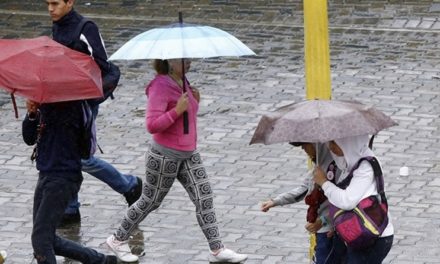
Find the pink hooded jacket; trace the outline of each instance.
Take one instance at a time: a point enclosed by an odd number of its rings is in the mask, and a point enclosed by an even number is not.
[[[198,103],[190,91],[191,87],[187,84],[189,103],[187,111],[188,112],[189,134],[183,134],[183,115],[179,116],[174,109],[178,100],[182,94],[182,90],[172,78],[167,75],[158,74],[146,87],[146,94],[148,98],[147,102],[146,121],[146,127],[149,133],[151,133],[155,142],[165,147],[181,151],[192,151],[196,149],[197,135],[197,121]]]

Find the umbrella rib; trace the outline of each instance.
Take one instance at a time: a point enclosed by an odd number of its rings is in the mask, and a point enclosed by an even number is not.
[[[144,59],[160,59],[164,60],[168,59],[187,58],[203,58],[227,56],[232,56],[255,55],[253,51],[243,43],[231,34],[218,28],[207,26],[192,24],[186,24],[182,22],[169,25],[165,27],[151,29],[138,35],[127,42],[110,57],[110,59],[125,59],[129,60]]]
[[[149,54],[154,48],[159,41],[160,40],[161,40],[163,35],[167,33],[166,32],[165,30],[160,30],[158,35],[160,35],[157,38],[153,39],[152,43],[149,48],[149,50],[144,54]],[[156,59],[163,59],[161,60],[167,59],[166,56],[165,57],[163,53],[159,56],[161,57]]]
[[[251,54],[256,54],[251,50],[243,43],[237,38],[233,35],[227,32],[217,28],[213,28],[219,31],[221,33],[227,36],[223,38],[225,40],[233,46],[242,53],[244,53],[243,49],[246,48],[250,50],[251,52]],[[227,56],[238,56],[236,55],[224,55]],[[248,55],[247,53],[246,55]]]
[[[218,49],[215,44],[215,42],[214,44],[213,41],[210,37],[208,38],[210,43],[213,43],[213,44],[210,45],[210,47],[214,47],[216,52],[215,53],[215,54],[219,54],[220,53]],[[208,37],[210,35],[209,32],[208,28],[209,29],[210,28],[204,27],[200,27],[200,29],[202,32],[206,34],[207,32],[208,34],[207,33]],[[217,56],[210,56],[213,57],[219,57]]]
[[[209,28],[203,26],[199,27],[199,29],[203,34],[209,36],[204,39],[210,40],[209,41],[210,45],[209,46],[210,49],[214,49],[215,50],[214,54],[219,54],[219,50],[217,48],[216,43],[214,43],[212,39],[209,35],[210,35],[209,30]],[[221,55],[216,56],[212,56],[210,54],[209,56],[205,56],[205,58],[210,57],[218,57]]]
[[[39,67],[38,72],[38,77],[41,84],[41,87],[45,87],[48,85],[46,84],[45,84],[43,79],[42,78],[42,67]],[[41,89],[41,98],[40,96],[39,100],[41,103],[43,99],[45,94],[45,89]],[[48,60],[47,57],[43,57],[42,60],[44,66],[47,60]]]

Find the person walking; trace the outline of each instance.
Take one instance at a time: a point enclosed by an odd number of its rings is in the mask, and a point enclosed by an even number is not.
[[[306,230],[315,236],[316,245],[312,248],[313,254],[311,263],[320,264],[330,263],[335,264],[341,263],[342,256],[335,256],[332,254],[333,242],[333,230],[330,219],[328,217],[329,211],[327,199],[320,188],[317,188],[313,180],[313,171],[309,171],[301,185],[287,192],[278,195],[276,198],[265,201],[261,204],[261,211],[266,212],[272,207],[285,205],[295,203],[304,199],[309,206],[307,213],[307,222],[305,226]],[[321,143],[316,144],[303,142],[291,142],[290,144],[294,146],[300,146],[306,153],[314,164],[326,171],[327,179],[332,180],[339,177],[340,171],[337,167],[326,145]],[[317,163],[317,158],[319,159]]]
[[[27,112],[22,125],[22,134],[24,142],[29,145],[37,145],[35,149],[36,168],[39,172],[38,182],[35,189],[33,205],[33,223],[31,239],[35,258],[38,264],[57,264],[55,254],[89,264],[116,264],[118,259],[114,256],[107,256],[87,247],[61,237],[56,233],[56,229],[60,222],[69,200],[78,193],[83,179],[81,169],[81,135],[84,129],[83,101],[75,101],[41,104],[29,100],[26,102]]]
[[[247,255],[238,253],[226,248],[221,241],[213,201],[213,195],[210,182],[197,149],[197,112],[199,107],[200,93],[185,80],[186,91],[183,89],[184,85],[182,78],[190,67],[190,59],[172,59],[170,60],[155,60],[154,65],[157,75],[146,88],[146,94],[148,98],[148,103],[146,113],[146,125],[148,132],[152,134],[152,143],[146,154],[146,180],[141,198],[130,207],[113,235],[109,236],[106,242],[120,260],[127,262],[134,262],[138,260],[138,256],[132,254],[128,244],[128,239],[134,228],[154,210],[158,208],[176,179],[181,183],[189,195],[196,208],[196,214],[199,225],[207,240],[210,250],[208,258],[210,262],[218,262],[239,263],[247,259]],[[184,134],[183,113],[187,111],[188,121],[188,133]]]
[[[98,28],[94,22],[86,22],[77,37],[77,29],[83,17],[78,13],[74,9],[75,0],[46,0],[48,10],[53,22],[52,31],[53,39],[58,42],[70,48],[89,55],[93,57],[104,75],[111,68],[107,60],[107,55],[105,47]],[[90,159],[82,159],[82,171],[87,173],[106,183],[114,190],[123,195],[129,205],[133,204],[140,196],[142,191],[142,180],[138,177],[127,174],[123,174],[110,164],[91,153]],[[76,194],[69,202],[62,219],[61,225],[79,222],[81,218],[79,209],[80,205]],[[89,100],[89,104],[93,115],[93,121],[97,117],[100,105],[93,100]],[[92,134],[96,137],[96,132]]]
[[[368,161],[364,160],[358,165],[358,161],[362,158],[371,157],[376,157],[368,145],[369,141],[368,135],[363,135],[333,140],[329,144],[329,148],[334,159],[341,171],[341,175],[334,184],[326,178],[325,174],[321,168],[317,167],[314,172],[314,181],[322,188],[330,203],[339,208],[346,210],[351,210],[355,208],[361,200],[372,195],[378,195],[377,186],[373,167]],[[346,248],[347,254],[347,264],[381,264],[391,249],[394,236],[394,230],[390,215],[388,210],[388,224],[378,240],[370,247],[363,249],[353,249],[349,247]],[[352,178],[348,186],[344,189],[336,186],[351,174]],[[335,234],[336,244],[343,245],[342,240]]]

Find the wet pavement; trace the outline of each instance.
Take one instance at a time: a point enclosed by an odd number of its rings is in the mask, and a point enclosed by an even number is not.
[[[304,228],[306,206],[302,203],[271,209],[267,214],[259,211],[260,202],[295,186],[306,172],[307,164],[303,153],[286,145],[248,145],[261,115],[284,105],[304,99],[303,30],[302,1],[238,1],[216,0],[181,1],[127,0],[77,1],[77,10],[98,22],[110,54],[131,37],[148,29],[177,21],[177,9],[181,6],[186,22],[216,26],[235,35],[257,53],[256,57],[194,60],[188,79],[201,90],[202,98],[199,120],[199,146],[213,186],[218,219],[224,243],[230,248],[249,254],[248,263],[274,264],[281,263],[307,263],[308,235]],[[353,99],[376,105],[400,124],[382,132],[377,137],[374,149],[382,163],[386,179],[386,187],[396,232],[394,245],[385,263],[440,263],[440,132],[439,46],[440,28],[440,1],[330,0],[329,13],[333,99]],[[8,251],[8,264],[30,263],[32,259],[30,236],[32,225],[32,200],[37,171],[29,159],[32,148],[21,142],[21,120],[15,120],[8,94],[0,93],[0,248]],[[145,108],[144,85],[154,76],[150,63],[145,61],[119,62],[123,73],[120,86],[115,94],[116,100],[103,103],[98,121],[98,137],[105,154],[98,154],[122,171],[143,176],[144,154],[151,137],[145,130],[143,117]],[[145,254],[139,263],[207,263],[207,245],[197,224],[193,206],[182,187],[176,183],[161,207],[140,224],[131,241],[134,251]],[[103,183],[86,174],[80,194],[82,225],[58,230],[64,235],[106,253],[110,253],[104,243],[106,237],[114,231],[127,207],[122,196],[116,193]],[[2,38],[24,38],[50,34],[50,25],[44,1],[24,0],[19,1],[3,0],[0,4],[0,34]],[[409,166],[409,176],[398,176],[401,166]],[[18,97],[19,115],[25,115],[24,101]],[[60,258],[60,263],[76,263]]]

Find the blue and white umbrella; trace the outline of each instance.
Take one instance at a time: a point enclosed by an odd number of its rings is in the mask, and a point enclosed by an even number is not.
[[[182,70],[183,74],[182,79],[184,93],[186,90],[186,77],[183,69],[184,65],[183,58],[207,58],[212,57],[235,56],[256,55],[254,52],[239,40],[230,34],[220,29],[208,26],[187,24],[183,23],[182,14],[183,13],[179,12],[179,23],[172,24],[166,27],[152,29],[138,35],[127,42],[112,55],[110,56],[109,60],[130,60],[153,59],[160,59],[164,60],[171,59],[182,59]],[[184,133],[188,134],[188,114],[184,111]]]
[[[219,57],[228,56],[235,56],[256,55],[254,52],[234,36],[224,31],[214,27],[181,23],[177,23],[161,28],[157,28],[149,30],[136,36],[127,42],[108,59],[113,60],[130,60],[153,59],[199,58]]]

